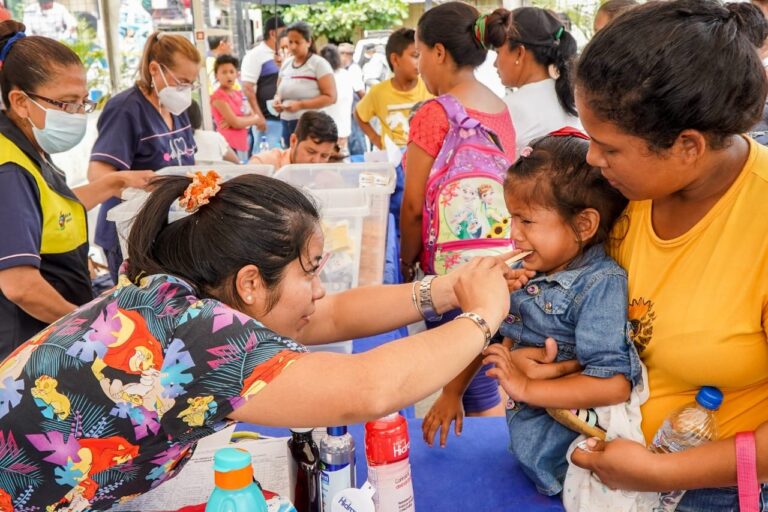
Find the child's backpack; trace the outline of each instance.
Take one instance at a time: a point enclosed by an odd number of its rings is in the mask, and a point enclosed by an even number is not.
[[[454,96],[444,95],[432,100],[439,102],[447,113],[449,128],[443,144],[432,167],[427,183],[423,211],[421,268],[428,274],[444,274],[454,267],[476,256],[498,255],[513,250],[514,244],[509,237],[510,217],[505,205],[503,187],[505,176],[511,162],[502,150],[494,135],[469,115]]]

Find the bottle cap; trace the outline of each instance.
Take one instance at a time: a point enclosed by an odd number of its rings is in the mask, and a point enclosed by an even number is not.
[[[253,470],[251,464],[251,454],[243,449],[226,447],[218,450],[214,456],[215,485],[221,489],[234,490],[245,488],[253,482]]]
[[[297,427],[290,427],[289,430],[294,433],[306,433],[311,432],[315,429],[311,428]]]
[[[380,419],[365,423],[365,450],[369,465],[380,465],[392,463],[408,458],[410,445],[407,421],[402,415],[396,413]]]
[[[714,411],[718,409],[722,403],[723,399],[723,394],[718,388],[709,386],[703,386],[696,395],[696,401],[703,407]]]
[[[327,430],[327,434],[331,436],[341,436],[347,433],[347,427],[345,426],[335,426],[333,427],[328,427]]]

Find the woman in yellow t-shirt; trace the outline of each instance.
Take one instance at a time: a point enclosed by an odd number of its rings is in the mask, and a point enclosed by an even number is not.
[[[756,432],[759,480],[768,483],[768,220],[768,150],[741,135],[757,121],[762,111],[768,85],[752,39],[762,41],[766,35],[760,14],[725,6],[712,0],[677,0],[642,5],[621,16],[596,35],[582,54],[576,77],[576,104],[584,127],[592,138],[587,161],[601,168],[605,177],[631,200],[621,242],[613,255],[628,272],[630,334],[648,370],[651,398],[642,406],[644,435],[649,442],[669,412],[693,400],[698,389],[706,384],[719,387],[726,397],[717,415],[721,441],[674,455],[653,455],[643,445],[626,441],[590,442],[593,452],[576,451],[573,462],[594,471],[608,486],[625,489],[663,491],[689,488],[677,511],[737,510],[735,433]],[[761,491],[765,503],[768,490]]]

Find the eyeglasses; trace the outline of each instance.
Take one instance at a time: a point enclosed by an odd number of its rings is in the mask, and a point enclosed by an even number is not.
[[[59,108],[61,110],[69,114],[91,113],[96,109],[97,103],[90,100],[86,100],[82,103],[72,103],[55,100],[39,95],[33,93],[25,92],[28,97],[44,101]]]
[[[308,273],[314,277],[319,276],[323,268],[329,259],[332,254],[329,250],[328,252],[323,253],[322,257],[321,257],[313,270]]]
[[[176,83],[176,85],[170,86],[181,92],[188,90],[196,91],[200,89],[200,84],[197,82],[183,82],[176,77],[173,73],[167,66],[163,65],[163,67],[173,79]]]

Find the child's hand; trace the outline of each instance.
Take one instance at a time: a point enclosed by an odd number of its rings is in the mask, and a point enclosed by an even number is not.
[[[519,348],[510,353],[510,358],[517,369],[530,379],[555,379],[573,373],[581,372],[582,368],[577,360],[568,360],[559,362],[555,362],[558,350],[556,341],[552,338],[545,339],[545,346],[540,348],[532,347]]]
[[[536,272],[532,270],[526,270],[522,268],[516,269],[511,268],[506,264],[507,260],[523,252],[519,249],[496,257],[505,267],[505,278],[507,281],[510,292],[520,289],[527,284],[528,280],[535,276]]]
[[[254,124],[257,130],[261,132],[266,132],[266,118],[262,116],[255,115],[255,120]]]
[[[505,276],[510,292],[518,290],[524,287],[528,283],[529,279],[533,277],[536,272],[532,270],[527,270],[522,268],[520,269],[507,269],[505,272]]]
[[[445,447],[447,438],[451,424],[455,419],[455,426],[454,430],[457,437],[462,431],[464,412],[461,396],[448,392],[443,391],[427,413],[422,423],[423,439],[432,448],[436,433],[440,429],[440,447]]]
[[[526,401],[525,395],[529,380],[515,365],[511,356],[512,352],[508,347],[503,344],[496,344],[488,347],[484,352],[483,365],[491,363],[495,366],[487,371],[486,375],[496,379],[512,400],[517,401]]]
[[[218,128],[223,129],[229,129],[231,126],[227,123],[225,119],[222,118],[220,122],[218,124]]]

